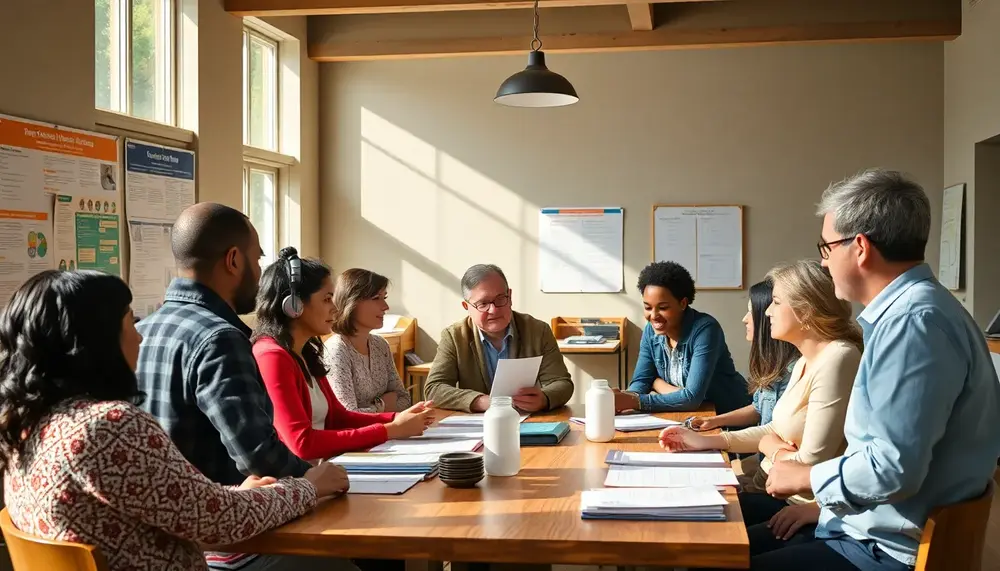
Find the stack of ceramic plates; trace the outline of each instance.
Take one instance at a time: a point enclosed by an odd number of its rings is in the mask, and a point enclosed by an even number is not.
[[[474,487],[484,476],[484,462],[482,454],[473,452],[454,452],[440,455],[438,466],[438,475],[442,482],[449,486],[457,488],[467,488]]]

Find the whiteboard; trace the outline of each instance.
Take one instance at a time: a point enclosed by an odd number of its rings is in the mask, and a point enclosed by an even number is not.
[[[623,207],[605,207],[601,208],[542,208],[539,217],[539,267],[540,289],[547,293],[616,293],[624,290],[623,237]]]
[[[944,190],[943,201],[942,227],[940,241],[940,254],[938,275],[941,283],[950,290],[959,290],[961,283],[961,264],[963,255],[962,242],[962,228],[964,217],[964,183],[952,186]]]
[[[744,269],[742,215],[742,206],[736,205],[654,205],[653,210],[653,261],[673,261],[685,267],[694,278],[696,287],[700,289],[742,289]]]

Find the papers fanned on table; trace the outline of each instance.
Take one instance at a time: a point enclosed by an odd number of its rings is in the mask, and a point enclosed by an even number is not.
[[[701,485],[681,488],[653,488],[601,489],[584,491],[581,495],[581,514],[583,519],[645,520],[656,521],[726,521],[725,510],[728,501],[713,487]]]
[[[440,420],[434,428],[455,427],[461,426],[466,427],[472,427],[482,429],[484,421],[484,413],[476,413],[472,414],[458,414],[449,416]],[[528,414],[522,414],[519,421],[523,422],[528,418]]]
[[[669,426],[682,424],[680,422],[663,419],[647,414],[632,414],[628,415],[615,415],[615,430],[622,432],[631,432],[653,430],[660,430]],[[569,420],[578,424],[585,424],[585,418],[579,417],[574,417]]]
[[[738,481],[732,468],[710,467],[667,467],[623,465],[611,465],[604,485],[608,487],[627,488],[677,488],[697,486],[738,486]]]
[[[620,450],[609,450],[605,462],[610,465],[620,465],[666,467],[711,467],[728,468],[729,464],[721,453],[717,451],[699,452],[631,452]]]

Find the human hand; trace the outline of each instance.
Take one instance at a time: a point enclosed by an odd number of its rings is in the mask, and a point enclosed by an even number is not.
[[[481,394],[475,398],[470,407],[471,412],[477,413],[480,412],[485,412],[489,408],[490,404],[490,396],[485,394]]]
[[[247,478],[244,481],[238,488],[242,490],[246,490],[264,487],[276,483],[277,479],[269,476],[261,477],[252,475]]]
[[[690,428],[696,431],[704,431],[713,430],[721,427],[717,420],[717,416],[713,416],[709,417],[694,417],[690,419]]]
[[[758,448],[762,454],[773,462],[776,460],[775,455],[781,451],[789,451],[794,453],[797,449],[794,444],[787,443],[774,433],[763,436],[759,443]]]
[[[820,515],[820,508],[818,504],[811,502],[810,503],[795,505],[790,505],[784,508],[772,517],[769,521],[767,525],[778,539],[787,540],[791,538],[797,531],[805,525],[817,523]]]
[[[624,392],[618,389],[613,389],[615,413],[630,410],[638,410],[640,407],[640,402],[638,396],[632,393]]]
[[[383,410],[386,412],[396,412],[397,403],[398,399],[398,395],[394,392],[386,392],[380,397],[384,405]]]
[[[775,498],[782,499],[811,490],[810,473],[811,467],[796,461],[781,461],[773,464],[769,471],[766,486],[767,493]]]
[[[676,452],[711,449],[711,447],[706,441],[706,437],[682,426],[670,426],[662,430],[659,436],[659,443],[662,448],[670,452]]]
[[[403,411],[396,414],[393,420],[385,425],[389,439],[405,438],[422,435],[426,427],[433,423],[434,419],[434,410],[430,408],[433,404],[432,400],[425,402],[420,402]]]
[[[547,398],[543,391],[538,387],[520,388],[513,398],[512,404],[517,409],[527,412],[537,412],[545,409],[547,404]]]
[[[310,469],[305,473],[304,478],[311,482],[316,489],[318,498],[338,495],[347,492],[350,486],[348,475],[344,467],[330,462],[324,462]]]

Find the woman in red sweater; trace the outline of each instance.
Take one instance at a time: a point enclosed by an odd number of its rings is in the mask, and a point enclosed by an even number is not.
[[[433,422],[432,402],[420,402],[401,412],[376,414],[350,412],[337,400],[327,381],[320,337],[331,333],[334,308],[332,301],[334,287],[329,268],[316,259],[299,259],[295,249],[291,247],[280,250],[279,259],[262,273],[257,301],[256,322],[253,338],[253,352],[274,408],[274,423],[280,438],[296,455],[308,461],[324,460],[346,452],[367,449],[389,440],[421,435],[427,425]],[[290,276],[299,274],[293,293]],[[298,301],[292,304],[289,295]]]

